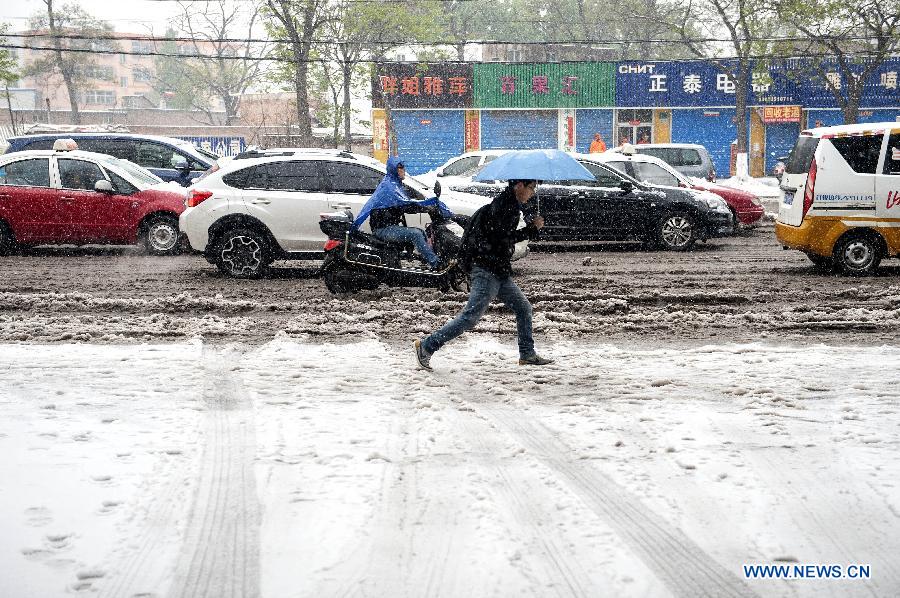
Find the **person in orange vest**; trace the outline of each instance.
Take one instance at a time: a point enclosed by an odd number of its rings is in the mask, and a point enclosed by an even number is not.
[[[601,153],[606,151],[607,147],[600,133],[595,133],[594,138],[591,144],[589,149],[589,153]]]

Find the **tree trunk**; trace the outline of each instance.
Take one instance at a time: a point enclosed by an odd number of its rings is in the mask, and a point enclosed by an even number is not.
[[[6,93],[7,105],[9,113],[11,126],[12,127],[13,135],[17,135],[16,124],[14,113],[11,106],[11,99],[8,82],[5,87]]]
[[[748,114],[747,105],[749,89],[748,84],[750,67],[746,59],[742,59],[739,64],[735,79],[736,88],[735,93],[736,115],[737,143],[737,153],[748,153]]]
[[[297,110],[298,124],[299,134],[305,143],[311,142],[312,138],[312,124],[309,112],[309,104],[307,87],[308,75],[308,69],[307,58],[305,55],[296,66],[295,82],[296,88]]]
[[[842,111],[844,119],[844,124],[856,124],[858,120],[860,99],[860,93],[856,92],[857,93],[850,93],[845,104],[842,107]]]
[[[48,22],[50,33],[53,38],[54,43],[57,66],[62,76],[69,96],[72,124],[80,125],[81,121],[77,97],[77,88],[70,67],[66,65],[63,55],[60,40],[56,28],[53,10],[53,0],[45,0],[48,11]]]
[[[345,61],[342,65],[343,73],[343,104],[344,138],[344,143],[346,151],[352,151],[351,124],[351,96],[350,91],[352,75],[352,65]]]

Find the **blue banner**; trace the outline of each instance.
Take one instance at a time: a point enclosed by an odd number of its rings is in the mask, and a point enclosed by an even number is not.
[[[618,63],[616,70],[616,105],[620,107],[693,107],[734,106],[735,86],[727,74],[712,64],[704,61],[691,61],[689,62],[628,62]]]
[[[816,108],[838,107],[837,101],[828,85],[829,79],[846,99],[846,80],[835,62],[825,63],[824,68],[818,68],[818,65],[794,63],[792,73],[795,78],[803,80],[800,103],[805,107]],[[869,108],[878,107],[900,107],[900,86],[897,81],[900,74],[900,58],[893,58],[882,63],[867,79],[864,85],[860,106]],[[851,71],[858,75],[865,69],[865,64],[852,64]]]
[[[622,62],[616,64],[616,107],[701,107],[734,106],[736,87],[728,75],[711,63],[704,61],[685,61],[681,62]],[[844,89],[845,83],[837,67],[823,74],[808,61],[790,60],[773,64],[765,68],[757,68],[751,79],[748,100],[750,106],[776,105],[780,106],[799,105],[811,108],[837,107],[835,98],[827,87],[825,77],[829,77]],[[861,103],[862,107],[900,107],[900,87],[897,82],[900,71],[900,59],[894,58],[883,63],[866,81]],[[862,71],[863,65],[853,67],[857,73]],[[735,63],[725,61],[730,69]]]
[[[186,140],[196,146],[221,156],[233,156],[245,150],[246,146],[244,137],[230,136],[179,136],[178,139]]]

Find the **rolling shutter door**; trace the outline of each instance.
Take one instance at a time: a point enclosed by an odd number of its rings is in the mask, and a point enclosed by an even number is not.
[[[730,146],[737,136],[736,126],[734,122],[736,112],[734,108],[715,108],[711,109],[672,109],[672,143],[690,143],[703,145],[709,151],[717,173],[730,173]]]
[[[424,110],[420,111],[402,110],[394,110],[392,114],[393,124],[396,130],[399,156],[403,159],[408,173],[412,175],[420,174],[436,168],[451,158],[464,152],[464,110]]]
[[[615,146],[615,140],[613,136],[613,110],[589,109],[580,109],[576,111],[576,151],[582,153],[588,153],[594,134],[599,132],[602,136],[609,150]]]
[[[558,136],[558,110],[517,110],[495,111],[483,110],[481,117],[481,133],[482,149],[556,149]]]
[[[788,156],[799,136],[800,130],[799,123],[771,123],[766,125],[765,130],[766,137],[765,148],[765,177],[770,174],[777,161],[777,157],[783,157]]]

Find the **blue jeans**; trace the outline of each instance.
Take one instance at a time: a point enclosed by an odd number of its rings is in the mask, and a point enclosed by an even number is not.
[[[375,230],[373,235],[382,240],[388,242],[399,242],[403,243],[408,242],[412,243],[416,249],[425,259],[432,268],[437,268],[439,264],[440,260],[428,244],[424,231],[418,228],[396,225],[392,225]]]
[[[479,266],[473,266],[470,278],[471,289],[467,304],[459,315],[423,340],[421,345],[429,353],[434,353],[445,344],[475,326],[481,318],[494,298],[499,298],[516,316],[519,351],[522,358],[535,356],[532,322],[532,306],[511,277],[501,279]]]

